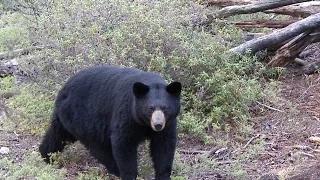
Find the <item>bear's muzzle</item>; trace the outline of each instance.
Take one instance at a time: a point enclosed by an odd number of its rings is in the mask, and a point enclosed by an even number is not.
[[[151,118],[151,126],[154,131],[162,131],[164,128],[166,123],[166,119],[164,114],[163,111],[159,110],[155,110],[152,115]]]

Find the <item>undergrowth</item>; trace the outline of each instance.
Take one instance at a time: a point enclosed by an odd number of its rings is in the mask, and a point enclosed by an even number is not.
[[[36,21],[28,21],[31,17],[25,14],[8,13],[4,15],[18,19],[6,22],[11,26],[21,21],[27,21],[28,37],[20,36],[27,42],[48,47],[19,58],[20,67],[34,83],[28,86],[25,92],[9,101],[10,106],[28,114],[28,120],[40,124],[47,124],[53,100],[52,96],[70,76],[80,69],[91,66],[108,64],[139,68],[144,70],[155,71],[163,75],[168,81],[177,80],[183,83],[183,92],[182,96],[183,106],[179,126],[180,132],[194,133],[205,142],[211,137],[216,128],[227,122],[237,127],[247,121],[249,104],[260,96],[261,88],[258,79],[261,66],[255,59],[248,56],[238,57],[230,56],[228,49],[241,41],[241,31],[231,26],[212,25],[210,33],[202,29],[194,30],[191,25],[194,19],[202,18],[205,11],[201,6],[189,1],[154,1],[150,2],[138,1],[127,3],[122,0],[110,1],[91,1],[77,0],[75,1],[59,1],[51,3],[46,9],[42,8],[36,16]],[[18,42],[12,41],[10,46],[19,47],[26,46]],[[30,91],[39,90],[35,95],[26,92]],[[39,110],[44,114],[37,114]]]
[[[249,116],[250,105],[259,99],[269,98],[263,91],[265,85],[261,84],[260,78],[265,76],[276,77],[281,74],[281,70],[268,71],[264,70],[262,64],[250,56],[232,56],[228,50],[243,41],[242,36],[242,31],[231,25],[213,24],[205,29],[192,27],[192,23],[203,18],[206,11],[204,7],[194,2],[185,0],[143,1],[105,0],[43,1],[37,0],[32,1],[17,0],[21,3],[28,3],[29,6],[15,6],[8,1],[1,4],[4,11],[0,19],[0,51],[7,51],[19,48],[28,48],[36,45],[44,48],[29,52],[28,55],[21,55],[15,58],[19,63],[19,67],[29,79],[27,83],[18,84],[11,78],[1,78],[0,92],[15,91],[21,93],[7,100],[7,106],[14,110],[13,117],[20,130],[25,130],[37,135],[43,135],[44,131],[48,125],[53,106],[55,95],[67,79],[81,69],[92,66],[109,65],[116,65],[128,67],[134,67],[148,71],[156,71],[165,77],[169,82],[174,80],[182,82],[183,86],[182,101],[182,110],[179,119],[179,132],[180,138],[187,134],[191,134],[204,143],[230,145],[227,139],[216,137],[217,131],[232,132],[247,137],[251,132],[252,123]],[[185,179],[184,171],[196,173],[196,170],[208,170],[216,165],[214,160],[210,161],[192,164],[175,162],[175,179]],[[245,173],[240,168],[234,173],[239,177],[245,177]],[[87,175],[81,175],[82,179],[88,179]],[[235,164],[232,169],[237,169]],[[148,165],[144,169],[148,171]]]
[[[13,163],[11,159],[5,158],[0,159],[0,165],[2,173],[0,173],[0,179],[12,180],[21,179],[40,179],[47,180],[45,179],[59,180],[64,179],[66,175],[66,170],[64,169],[58,169],[58,170],[52,166],[45,164],[38,154],[34,152],[28,152],[30,153],[24,155],[24,159],[22,162],[18,163]]]
[[[0,85],[0,92],[4,93],[9,92],[13,92],[18,94],[9,99],[6,103],[6,108],[12,109],[8,115],[7,120],[8,121],[4,121],[4,126],[15,127],[15,130],[26,131],[34,135],[43,134],[49,124],[50,117],[53,109],[54,96],[49,94],[49,92],[45,92],[39,91],[39,86],[36,84],[29,84],[21,86],[15,84],[15,78],[11,77],[2,78]]]

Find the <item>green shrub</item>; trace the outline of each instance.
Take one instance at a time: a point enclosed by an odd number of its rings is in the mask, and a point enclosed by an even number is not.
[[[26,24],[26,20],[21,14],[17,13],[6,13],[0,16],[0,51],[5,51],[12,50],[20,48],[28,47],[30,44],[30,40],[28,28]]]
[[[0,179],[12,180],[21,179],[35,179],[50,180],[48,179],[57,180],[64,179],[66,175],[66,170],[62,169],[57,170],[57,169],[50,165],[45,164],[38,154],[34,152],[33,152],[26,154],[23,161],[19,163],[14,163],[10,160],[8,158],[4,158],[0,159],[0,166],[5,173],[0,173]]]
[[[285,71],[285,68],[281,67],[273,67],[275,68],[270,68],[265,70],[264,72],[264,76],[267,78],[272,79],[277,79],[283,75]]]
[[[230,56],[228,49],[241,41],[241,31],[231,26],[211,25],[210,32],[200,29],[195,30],[191,25],[194,20],[203,18],[204,8],[196,3],[184,0],[174,1],[167,0],[161,1],[138,1],[130,2],[122,0],[110,1],[106,0],[102,1],[74,0],[76,1],[56,1],[48,8],[40,13],[36,22],[29,21],[30,38],[33,43],[47,45],[46,49],[34,52],[20,60],[21,67],[34,82],[41,83],[39,87],[44,94],[57,91],[70,75],[74,74],[77,70],[96,65],[108,64],[139,68],[145,70],[159,72],[169,80],[177,80],[183,83],[184,91],[182,95],[183,105],[183,114],[180,119],[180,132],[193,132],[205,140],[214,126],[229,122],[237,123],[246,121],[248,117],[248,105],[260,95],[260,84],[252,72],[258,69],[256,59],[245,56],[240,58]],[[29,108],[21,109],[34,118],[47,122],[48,108],[53,104],[40,94],[38,100],[30,101],[30,103],[43,104],[35,106],[28,104]],[[16,100],[17,104],[13,108],[20,108],[27,97],[21,97]],[[30,108],[43,111],[43,117],[33,114]]]
[[[14,96],[7,101],[8,107],[14,109],[13,113],[10,114],[10,119],[17,125],[18,129],[27,131],[33,134],[43,134],[49,123],[50,118],[53,108],[53,96],[46,92],[39,91],[39,86],[35,84],[30,84],[23,87],[19,90],[20,94]]]
[[[77,177],[78,180],[109,180],[109,178],[107,177],[101,177],[101,176],[97,170],[93,169],[92,170],[92,171],[85,173],[79,173]]]
[[[19,89],[15,86],[14,82],[15,78],[12,76],[8,76],[4,78],[1,78],[0,85],[0,92],[15,92]]]

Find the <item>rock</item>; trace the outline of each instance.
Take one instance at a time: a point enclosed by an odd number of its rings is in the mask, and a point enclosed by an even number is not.
[[[0,97],[7,99],[8,99],[14,96],[20,94],[17,92],[3,92],[5,93],[0,93]]]
[[[0,154],[4,155],[9,154],[10,150],[8,147],[1,147],[0,150]]]
[[[7,172],[8,171],[4,169],[3,168],[0,172],[1,175],[5,175]]]
[[[320,141],[320,137],[312,136],[310,138],[309,136],[309,141],[313,143],[318,143],[319,145]]]

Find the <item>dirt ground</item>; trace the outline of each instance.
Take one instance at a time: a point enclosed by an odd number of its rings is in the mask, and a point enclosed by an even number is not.
[[[254,131],[251,138],[240,141],[243,145],[241,149],[236,150],[232,149],[205,147],[192,143],[193,147],[186,148],[198,155],[204,151],[216,155],[218,151],[224,151],[221,155],[215,156],[219,165],[216,171],[194,178],[195,179],[236,179],[223,171],[225,164],[229,164],[233,161],[234,157],[252,149],[252,145],[259,143],[263,140],[263,149],[255,156],[248,161],[241,164],[243,169],[247,171],[249,179],[274,180],[320,180],[320,150],[319,146],[320,142],[310,142],[309,137],[320,137],[320,75],[316,74],[307,76],[295,76],[290,73],[290,75],[286,75],[279,80],[280,93],[278,102],[270,105],[259,102],[256,109],[257,112],[253,113]],[[190,140],[186,140],[177,150],[181,152],[185,152],[186,147],[190,144]],[[191,159],[197,156],[191,157],[190,155],[183,157]]]
[[[299,179],[312,180],[320,179],[320,167],[319,163],[320,153],[320,149],[318,144],[310,141],[309,137],[320,137],[320,74],[305,76],[287,76],[279,80],[279,84],[281,88],[280,96],[281,100],[274,104],[265,104],[262,102],[256,106],[261,107],[259,112],[255,113],[254,122],[254,132],[251,138],[247,139],[242,142],[244,148],[237,150],[226,150],[221,147],[217,148],[208,146],[205,147],[193,139],[190,144],[191,136],[181,140],[177,150],[180,154],[181,161],[194,161],[198,154],[210,152],[217,154],[224,151],[229,153],[228,158],[221,159],[217,158],[218,164],[217,170],[207,173],[203,173],[197,177],[193,176],[189,179],[234,179],[227,174],[219,173],[222,168],[232,160],[232,157],[239,155],[243,152],[249,150],[255,144],[262,140],[264,141],[263,150],[249,161],[242,164],[242,168],[246,170],[250,179],[258,179],[259,177],[264,180],[279,179],[286,179],[297,180]],[[8,157],[15,162],[20,162],[26,152],[32,150],[36,152],[42,137],[34,136],[25,133],[7,132],[2,130],[0,125],[0,147],[8,147],[11,153],[4,155],[0,155],[0,158]],[[80,156],[80,160],[76,163],[66,163],[62,165],[68,170],[68,179],[74,179],[76,174],[80,172],[87,172],[89,167],[94,167],[103,173],[107,171],[91,157],[85,150],[81,151],[78,148],[75,153]]]
[[[255,117],[256,121],[255,129],[255,133],[263,137],[266,143],[264,150],[256,159],[248,164],[248,170],[253,177],[260,175],[273,173],[284,179],[298,179],[313,180],[320,179],[319,173],[315,178],[315,173],[320,170],[318,164],[320,156],[320,150],[318,144],[310,141],[309,137],[320,137],[320,76],[316,74],[314,75],[306,76],[288,77],[280,81],[282,85],[281,96],[283,104],[276,104],[264,115],[259,117]]]

